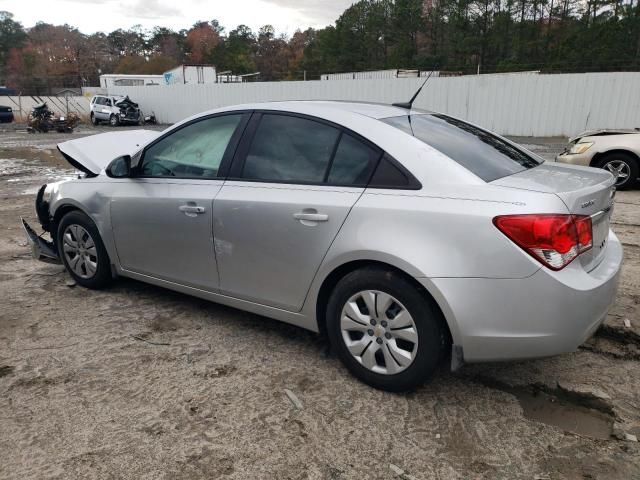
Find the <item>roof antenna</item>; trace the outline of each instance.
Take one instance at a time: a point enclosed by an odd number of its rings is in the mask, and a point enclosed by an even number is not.
[[[424,86],[430,78],[434,72],[433,68],[425,80],[419,88],[408,102],[404,102],[392,103],[392,107],[393,106],[410,110],[412,109],[412,105]]]

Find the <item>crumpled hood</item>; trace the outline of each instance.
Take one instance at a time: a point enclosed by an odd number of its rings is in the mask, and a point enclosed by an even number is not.
[[[115,105],[122,109],[131,108],[138,109],[138,104],[130,100],[131,99],[127,96],[123,99],[119,100],[115,102]]]
[[[573,137],[569,138],[569,143],[572,143],[586,137],[599,136],[613,135],[628,134],[640,134],[640,129],[598,129],[596,130],[591,130],[585,131]]]
[[[111,132],[89,136],[61,143],[57,147],[69,163],[76,168],[92,176],[96,176],[114,159],[123,155],[133,155],[161,133],[156,131],[138,129],[125,131]]]

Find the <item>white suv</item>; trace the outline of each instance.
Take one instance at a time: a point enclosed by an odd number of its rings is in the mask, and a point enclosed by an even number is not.
[[[143,124],[143,119],[138,104],[130,100],[128,96],[114,96],[96,95],[91,99],[90,106],[90,116],[92,124],[96,125],[103,121],[108,122],[112,126],[116,126],[120,124]]]

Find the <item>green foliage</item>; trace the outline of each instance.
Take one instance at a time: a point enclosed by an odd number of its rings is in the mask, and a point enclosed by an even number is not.
[[[0,11],[0,73],[1,73],[9,57],[9,51],[13,48],[20,49],[26,41],[27,36],[21,24],[13,20],[13,16],[10,12]]]
[[[333,24],[325,28],[300,30],[289,38],[279,34],[268,24],[255,33],[244,24],[227,32],[217,20],[198,21],[191,28],[178,31],[159,26],[147,32],[139,26],[86,36],[69,25],[57,26],[41,23],[27,31],[7,12],[0,12],[0,82],[34,93],[60,86],[96,85],[100,73],[160,73],[182,63],[213,63],[218,70],[241,74],[260,72],[259,80],[294,80],[319,78],[320,73],[386,69],[437,69],[465,73],[534,70],[561,72],[640,70],[640,0],[360,0],[345,10]]]

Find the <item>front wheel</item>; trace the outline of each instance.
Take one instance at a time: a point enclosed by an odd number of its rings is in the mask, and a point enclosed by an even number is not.
[[[619,190],[624,190],[632,188],[636,184],[639,173],[639,167],[637,159],[631,155],[623,152],[618,153],[612,153],[605,156],[598,164],[599,167],[609,171],[616,176],[616,188]]]
[[[375,267],[369,267],[352,272],[339,281],[330,298],[327,311],[327,330],[332,347],[350,372],[364,382],[376,388],[391,391],[404,391],[413,389],[425,383],[434,373],[446,348],[446,337],[440,312],[419,288],[399,273]]]
[[[113,114],[110,117],[109,122],[112,127],[115,127],[119,125],[119,117]]]
[[[79,211],[72,211],[63,217],[57,229],[57,246],[60,257],[67,270],[77,283],[87,288],[98,289],[107,285],[112,280],[109,258],[96,226],[88,216]]]

